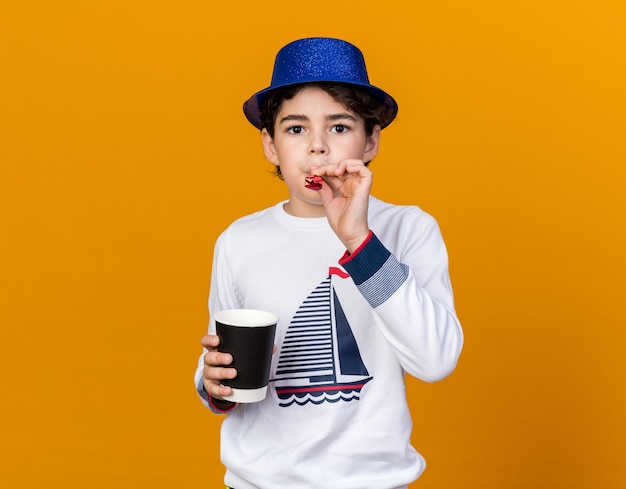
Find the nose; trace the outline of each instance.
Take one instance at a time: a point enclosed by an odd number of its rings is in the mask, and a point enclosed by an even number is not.
[[[310,137],[308,150],[309,154],[314,155],[322,155],[328,153],[329,148],[328,147],[325,139],[322,134],[314,133]]]

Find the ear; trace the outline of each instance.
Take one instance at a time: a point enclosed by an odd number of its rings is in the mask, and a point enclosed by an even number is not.
[[[364,156],[364,161],[371,161],[377,155],[379,146],[381,130],[380,125],[376,125],[373,129],[372,134],[368,138],[366,142]]]
[[[269,134],[266,128],[264,128],[261,133],[265,157],[273,164],[276,166],[279,166],[278,155],[272,138]]]

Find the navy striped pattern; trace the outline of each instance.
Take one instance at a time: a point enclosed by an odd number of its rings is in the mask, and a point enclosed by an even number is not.
[[[333,375],[333,349],[330,298],[330,289],[331,278],[328,277],[310,294],[297,311],[293,318],[289,327],[282,346],[276,373],[276,379],[285,379],[306,378]]]
[[[385,264],[366,281],[356,286],[371,306],[374,308],[382,304],[398,290],[398,289],[407,279],[409,270],[408,266],[398,262],[394,256],[390,255]]]
[[[371,233],[368,239],[357,252],[341,260],[340,263],[350,275],[357,287],[372,307],[377,307],[383,303],[404,283],[408,276],[409,270],[408,266],[399,262],[379,240],[375,234]]]

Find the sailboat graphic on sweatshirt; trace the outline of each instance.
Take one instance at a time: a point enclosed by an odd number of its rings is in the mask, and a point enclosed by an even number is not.
[[[279,355],[274,383],[280,406],[285,407],[295,404],[299,405],[358,400],[362,387],[372,379],[362,360],[355,338],[333,287],[333,281],[349,279],[349,275],[341,269],[330,266],[328,277],[324,280],[308,295],[296,312],[287,330]]]

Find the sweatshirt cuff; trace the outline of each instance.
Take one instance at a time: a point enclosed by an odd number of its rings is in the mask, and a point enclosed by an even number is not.
[[[365,282],[377,272],[385,263],[391,254],[382,244],[371,229],[369,234],[362,244],[352,253],[346,252],[338,263],[343,266],[350,275],[357,286]]]
[[[210,396],[209,397],[209,406],[211,410],[215,413],[220,414],[225,414],[231,412],[239,405],[236,403],[228,401],[225,401],[230,403],[229,407],[223,408],[216,405],[216,399]]]
[[[352,278],[358,289],[371,306],[375,308],[387,301],[402,285],[408,279],[409,267],[399,262],[371,231],[369,235],[361,246],[351,254],[346,253],[339,262]]]

